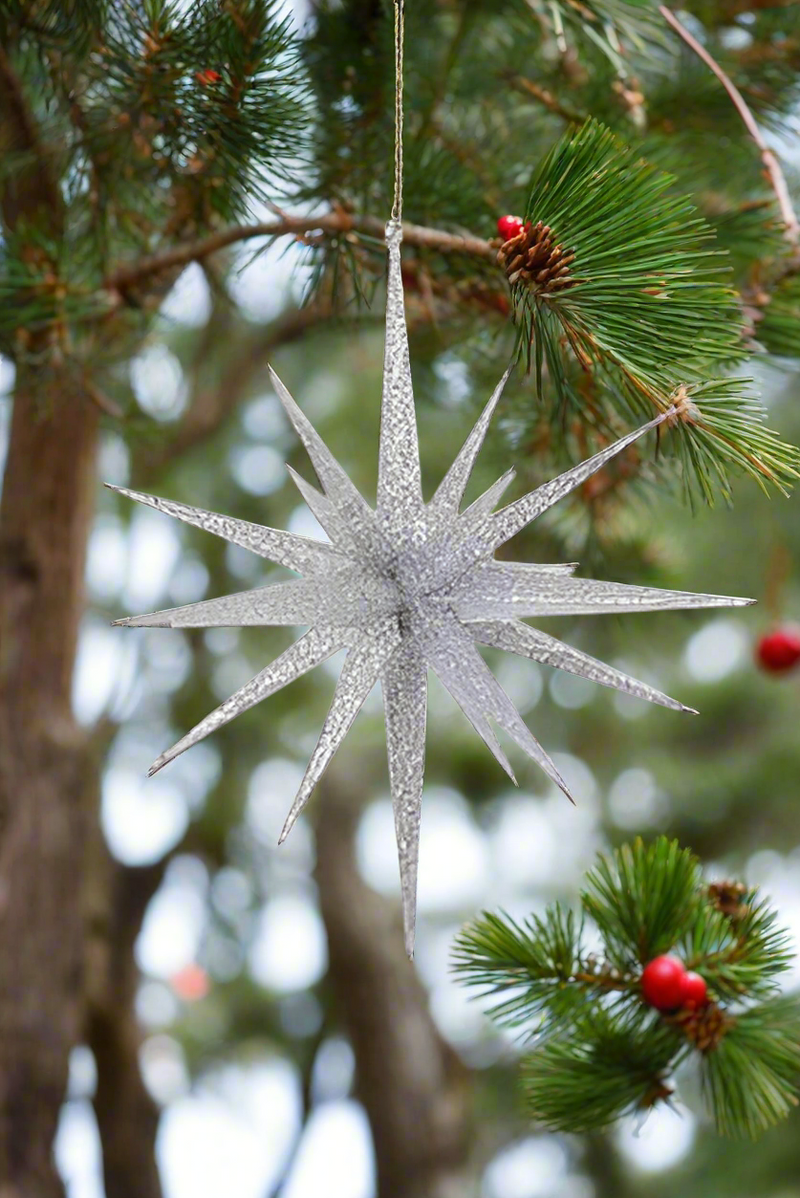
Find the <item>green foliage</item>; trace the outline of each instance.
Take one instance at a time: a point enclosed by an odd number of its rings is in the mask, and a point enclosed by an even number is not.
[[[628,970],[637,963],[643,965],[653,958],[668,951],[679,939],[691,916],[700,882],[700,864],[688,850],[679,848],[677,842],[662,837],[647,846],[639,839],[618,849],[611,858],[601,857],[586,879],[586,887],[581,896],[583,909],[596,923],[602,935],[608,958],[619,969]]]
[[[692,401],[692,418],[681,423],[673,442],[682,465],[682,478],[687,495],[695,489],[710,503],[717,489],[730,500],[730,469],[747,473],[763,487],[771,482],[782,488],[799,475],[800,454],[764,425],[764,408],[747,393],[748,380],[714,377],[720,369],[743,358],[741,305],[734,292],[719,279],[725,256],[713,246],[714,232],[688,201],[672,193],[673,179],[633,156],[608,129],[591,120],[579,130],[568,132],[545,158],[534,177],[525,218],[543,222],[569,269],[570,285],[553,289],[519,278],[512,287],[521,343],[534,360],[538,390],[542,392],[545,366],[557,397],[577,406],[570,358],[574,356],[583,370],[603,379],[605,398],[623,410],[632,408],[647,418],[679,393]]]
[[[35,20],[32,6],[15,4],[5,16],[7,37],[14,46],[14,67],[27,86],[26,99],[37,114],[42,147],[6,155],[0,167],[0,184],[43,156],[63,200],[60,236],[54,244],[35,210],[28,213],[0,250],[0,347],[20,353],[17,331],[53,326],[74,353],[73,329],[114,306],[104,287],[107,271],[134,255],[148,254],[244,216],[253,202],[285,186],[287,172],[302,154],[306,119],[305,88],[289,18],[279,15],[277,0],[197,1],[188,8],[163,0],[144,3],[113,6],[76,4],[69,16],[83,32],[74,40],[62,6],[45,6]],[[39,19],[46,33],[47,53],[43,52]]]
[[[749,1009],[740,1014],[715,1051],[707,1055],[703,1077],[714,1108],[718,1127],[723,1134],[739,1134],[743,1131],[754,1139],[765,1126],[773,1125],[785,1118],[798,1103],[796,1082],[800,1072],[800,999],[796,996],[779,996]]]
[[[533,8],[543,23],[550,26],[556,39],[565,45],[568,32],[574,41],[588,39],[596,45],[621,76],[628,76],[630,68],[626,56],[626,48],[631,47],[639,53],[649,53],[666,38],[650,0],[591,0],[578,6],[562,0],[547,3],[540,0],[532,0],[524,6]]]
[[[562,1131],[586,1131],[601,1128],[631,1109],[646,1108],[670,1095],[669,1077],[684,1059],[695,1054],[720,1133],[755,1136],[785,1116],[794,1103],[800,1072],[800,1000],[777,996],[778,979],[791,963],[788,934],[776,926],[776,914],[753,890],[735,889],[736,902],[727,905],[716,890],[703,882],[698,858],[664,836],[647,846],[639,839],[598,860],[581,893],[582,916],[596,925],[603,944],[602,960],[582,946],[582,920],[557,905],[521,925],[508,917],[485,914],[460,932],[454,948],[454,967],[465,983],[502,1000],[489,1010],[498,1023],[535,1028],[536,1037],[523,1065],[524,1091],[534,1118]],[[699,1009],[682,1007],[661,1015],[643,1002],[640,980],[643,968],[653,958],[672,951],[708,982],[709,1002]]]
[[[752,889],[742,898],[743,914],[733,921],[721,911],[709,911],[705,904],[697,910],[692,925],[680,936],[681,954],[691,967],[704,976],[721,1000],[733,1002],[745,995],[751,999],[774,994],[779,976],[790,968],[793,958],[791,938],[785,929],[776,927],[776,914],[763,899],[759,900],[756,889]]]
[[[560,989],[579,971],[581,928],[574,913],[555,904],[542,918],[532,915],[521,926],[508,915],[497,916],[489,913],[462,933],[456,944],[454,959],[457,968],[468,975],[471,984],[480,986],[485,994],[502,996],[502,1001],[489,1009],[493,1018],[510,1027],[524,1023],[547,1007],[551,1015]]]
[[[771,483],[785,493],[788,486],[799,477],[800,453],[765,424],[766,411],[760,401],[749,393],[750,380],[734,377],[687,383],[676,390],[691,402],[692,418],[675,426],[672,442],[682,465],[682,480],[687,496],[696,488],[708,503],[713,503],[717,488],[728,502],[731,498],[730,468],[750,476],[766,494]]]
[[[135,412],[128,365],[148,316],[175,278],[172,272],[121,298],[103,289],[109,268],[193,239],[246,211],[251,179],[261,196],[297,211],[284,192],[318,210],[330,205],[381,218],[387,212],[391,174],[391,22],[387,0],[314,0],[315,18],[299,38],[304,64],[276,58],[277,108],[255,87],[260,112],[230,119],[226,52],[202,43],[196,3],[170,20],[179,30],[147,83],[137,42],[114,51],[115,64],[91,58],[113,12],[115,38],[155,11],[141,0],[0,0],[0,43],[21,82],[67,209],[64,241],[30,224],[2,237],[1,347],[23,360],[29,337],[110,369],[103,388]],[[800,359],[800,289],[757,153],[723,89],[687,47],[666,30],[656,47],[656,5],[570,0],[415,0],[407,5],[407,217],[437,229],[493,237],[498,214],[525,210],[530,174],[571,121],[595,115],[639,155],[677,180],[667,194],[688,195],[728,255],[714,260],[743,295],[746,350],[781,357],[782,375],[769,371],[771,422],[798,436],[797,363]],[[701,722],[657,712],[627,722],[603,693],[565,718],[547,687],[532,716],[593,768],[601,793],[633,762],[652,773],[658,785],[659,819],[709,859],[742,862],[757,847],[785,851],[798,841],[797,810],[786,781],[800,776],[796,686],[760,676],[746,661],[719,682],[693,679],[680,664],[693,617],[582,623],[582,647],[601,657],[624,658],[702,709]],[[648,457],[628,455],[597,502],[580,493],[524,535],[537,560],[571,560],[626,581],[758,595],[770,591],[774,552],[800,561],[799,497],[766,505],[751,486],[738,492],[736,513],[682,513],[663,494],[676,467],[687,490],[719,476],[734,418],[752,411],[740,379],[698,380],[704,428],[678,424],[659,437],[657,488],[647,488]],[[199,958],[212,977],[211,995],[182,1009],[168,1031],[184,1043],[193,1079],[213,1062],[278,1052],[309,1074],[319,1038],[338,1034],[344,1003],[324,977],[309,995],[272,993],[230,962],[246,959],[261,903],[297,886],[242,820],[242,806],[264,759],[292,757],[318,732],[330,695],[316,682],[302,679],[266,723],[253,712],[220,731],[208,797],[192,774],[192,824],[180,851],[200,854],[211,872],[243,871],[252,897],[221,935],[213,903]],[[603,976],[604,967],[579,947],[581,918],[564,907],[529,921],[494,917],[475,953],[498,1016],[517,1026],[545,1019],[547,1060],[524,1081],[541,1114],[567,1096],[557,1117],[579,1123],[578,1103],[601,1122],[654,1097],[648,1065],[659,1069],[671,1039],[690,1054],[685,1035],[620,991],[575,981],[580,964]],[[261,327],[227,301],[230,259],[222,253],[206,264],[214,295],[213,318],[201,330],[160,321],[156,331],[182,363],[190,397],[181,423],[166,426],[145,415],[114,424],[113,445],[125,439],[132,485],[285,528],[298,503],[289,484],[266,496],[252,494],[231,465],[253,447],[291,448],[284,435],[262,425],[267,381],[260,365],[280,340],[281,322]],[[510,350],[505,279],[492,263],[415,247],[403,248],[423,456],[428,480],[441,477],[441,445],[467,433],[478,397],[488,395]],[[738,1020],[701,1063],[718,1121],[726,1134],[758,1131],[748,1115],[753,1098],[775,1119],[775,1099],[796,1071],[797,1013],[793,1001],[771,997],[779,977],[766,968],[787,952],[776,926],[742,937],[721,913],[704,911],[684,929],[674,951],[691,960]],[[312,299],[339,295],[344,321],[313,327],[281,351],[280,373],[306,385],[300,402],[325,404],[324,433],[355,473],[373,484],[384,250],[380,242],[354,236],[313,239]],[[543,370],[541,402],[534,402],[528,380],[513,378],[480,465],[487,485],[507,467],[511,443],[523,490],[652,411],[686,376],[670,375],[654,397],[632,385],[614,361],[587,369],[563,352],[566,392]],[[630,1174],[600,1137],[576,1146],[586,1182],[618,1198],[724,1198],[782,1198],[798,1167],[797,1127],[787,1122],[760,1149],[716,1143],[702,1124],[681,1172]],[[761,125],[787,130],[797,110],[800,4],[744,7],[733,0],[690,0],[693,29],[739,86]],[[195,724],[219,697],[220,667],[260,669],[285,635],[253,631],[232,644],[199,635],[180,643],[192,669],[149,669],[127,733],[119,733],[112,761],[140,770],[142,744]],[[454,785],[481,811],[506,805],[506,783],[460,726],[432,711],[428,772],[433,782]],[[465,1045],[485,1142],[504,1145],[520,1133],[507,1052],[488,1066],[479,1035]],[[209,572],[208,595],[249,586],[217,543],[184,530],[187,565]],[[354,777],[367,802],[384,783],[380,717],[366,711],[358,727]],[[40,156],[0,142],[2,185]],[[208,162],[196,175],[186,169],[193,151],[169,105],[175,97]],[[464,364],[474,398],[456,399],[442,367]],[[753,638],[766,618],[763,603],[736,618],[738,634]],[[800,609],[796,576],[774,601],[789,618]],[[634,71],[643,102],[631,107],[614,84]],[[107,622],[114,606],[107,592],[93,591],[94,617]],[[125,524],[132,516],[104,493],[104,518]],[[287,182],[295,152],[310,153],[313,161]],[[373,334],[349,300],[361,289]],[[602,817],[604,835],[619,834],[611,803]],[[197,71],[219,70],[223,86],[201,85]],[[211,15],[219,21],[239,5],[222,0]],[[318,1005],[323,1030],[310,1033],[307,1017]],[[305,106],[305,75],[312,76],[313,109]],[[219,428],[215,393],[231,418]],[[713,415],[718,438],[705,440]],[[512,75],[537,85],[527,93]]]
[[[765,424],[766,409],[752,393],[752,381],[742,377],[714,378],[677,384],[661,394],[643,390],[612,369],[598,372],[598,382],[603,394],[620,410],[628,421],[650,419],[654,407],[661,409],[669,402],[683,407],[684,418],[673,422],[668,432],[657,439],[659,452],[680,463],[680,487],[691,504],[698,493],[710,506],[720,494],[725,502],[731,503],[733,473],[746,474],[765,492],[771,484],[785,493],[798,476],[800,453]]]
[[[726,252],[738,286],[745,290],[753,261],[772,261],[780,258],[787,246],[774,197],[749,199],[734,207],[714,207],[713,197],[708,197],[706,216],[716,235],[717,245]]]
[[[795,359],[800,358],[800,277],[796,274],[789,274],[779,283],[768,297],[763,309],[763,315],[756,327],[756,336],[770,354]]]
[[[554,242],[575,259],[569,269],[573,285],[552,292],[517,283],[512,292],[526,343],[534,342],[539,386],[544,359],[557,388],[563,376],[564,343],[589,362],[614,362],[636,382],[655,390],[662,388],[666,372],[695,371],[742,357],[741,322],[733,291],[720,280],[724,264],[713,244],[713,231],[686,199],[670,194],[673,178],[637,159],[607,128],[593,120],[559,140],[534,174],[525,218],[549,226]]]
[[[10,45],[12,37],[21,33],[30,35],[35,41],[37,50],[68,44],[73,52],[84,50],[92,35],[108,16],[108,0],[42,0],[38,3],[32,3],[28,0],[5,0],[0,7],[0,30],[4,45]]]
[[[197,216],[215,214],[228,221],[244,213],[248,201],[258,196],[268,173],[282,173],[302,148],[303,112],[297,78],[297,48],[292,42],[289,17],[279,17],[276,0],[239,0],[233,5],[220,5],[214,0],[199,0],[189,10],[163,0],[152,0],[139,15],[130,9],[127,23],[109,23],[98,48],[104,70],[86,82],[88,148],[97,147],[103,155],[102,172],[106,179],[119,161],[113,142],[118,139],[125,154],[125,138],[119,138],[120,118],[127,115],[123,128],[131,130],[138,161],[133,180],[140,185],[148,176],[152,183],[180,180],[185,188],[199,193],[191,196]],[[210,79],[203,72],[216,72]]]
[[[773,296],[752,289],[753,271],[780,259],[783,249],[773,201],[767,200],[755,150],[717,79],[665,27],[653,4],[629,0],[460,2],[417,1],[407,9],[405,217],[434,228],[492,234],[499,211],[525,211],[548,224],[571,262],[571,286],[551,291],[515,284],[512,299],[551,423],[569,411],[584,424],[617,433],[615,417],[652,416],[678,387],[689,389],[701,416],[661,439],[665,458],[677,458],[686,494],[729,499],[734,471],[785,488],[796,475],[797,455],[764,426],[761,410],[743,383],[726,376],[756,343],[782,355],[797,353],[792,275]],[[3,35],[38,123],[44,152],[65,202],[64,230],[58,245],[30,222],[2,244],[0,342],[7,353],[23,353],[28,334],[53,330],[61,352],[89,361],[107,360],[112,331],[141,330],[176,276],[166,271],[146,293],[108,294],[103,285],[115,266],[245,218],[252,200],[322,204],[376,217],[388,211],[392,172],[392,6],[377,0],[321,0],[302,38],[295,38],[274,0],[196,0],[190,5],[154,0],[109,7],[103,0],[71,0],[66,4],[9,0],[0,14]],[[420,294],[444,342],[481,341],[496,356],[508,353],[500,314],[508,305],[502,273],[486,260],[406,246],[408,286]],[[307,294],[346,308],[375,304],[384,272],[383,246],[366,235],[312,237]],[[796,15],[758,12],[754,24],[773,48],[765,60],[743,61],[711,27],[715,50],[735,77],[758,79],[747,95],[757,114],[790,113],[797,86],[789,70]],[[28,148],[4,155],[0,177],[8,177],[41,154]],[[97,339],[87,335],[121,300],[125,310]],[[560,138],[565,116],[598,116]],[[543,411],[528,403],[524,419],[531,430]],[[29,239],[43,248],[34,256],[22,252]],[[708,150],[725,134],[725,155]],[[566,447],[551,437],[553,457]]]
[[[523,1091],[532,1116],[546,1126],[565,1132],[588,1132],[607,1125],[625,1113],[648,1107],[670,1096],[662,1078],[683,1046],[681,1034],[665,1023],[655,1024],[631,1011],[619,1016],[598,1007],[592,1009],[587,1006],[570,1028],[569,1039],[548,1038],[540,1049],[530,1055],[523,1067]]]

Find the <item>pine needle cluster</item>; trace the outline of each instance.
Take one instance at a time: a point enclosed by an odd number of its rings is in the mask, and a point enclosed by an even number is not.
[[[692,417],[680,423],[677,451],[687,492],[695,485],[710,503],[717,488],[730,497],[730,466],[750,474],[763,488],[768,481],[782,488],[798,476],[798,454],[764,425],[764,410],[752,395],[748,380],[726,374],[746,358],[741,301],[732,287],[726,253],[716,245],[714,230],[687,199],[674,193],[674,178],[638,158],[601,124],[593,120],[567,133],[545,158],[533,177],[526,215],[528,226],[547,228],[556,286],[550,284],[546,267],[534,276],[510,274],[520,344],[534,364],[538,390],[542,392],[544,368],[559,400],[566,400],[575,385],[575,366],[606,381],[605,392],[640,415],[665,406],[680,392],[692,396]]]
[[[189,7],[166,0],[130,0],[116,5],[97,0],[36,4],[17,1],[0,7],[0,42],[16,51],[6,70],[6,90],[17,89],[19,107],[29,106],[36,129],[36,143],[15,134],[17,146],[0,162],[0,184],[23,177],[34,161],[52,184],[13,221],[0,250],[0,350],[20,357],[30,337],[46,330],[70,354],[88,324],[113,315],[120,299],[106,288],[111,267],[197,237],[208,230],[243,218],[257,200],[276,193],[297,159],[307,118],[304,84],[289,18],[281,14],[276,0],[198,0]],[[132,292],[125,297],[131,314],[141,307],[142,297]],[[173,284],[173,273],[161,278],[156,300]]]
[[[777,925],[775,912],[756,890],[736,883],[706,883],[698,859],[662,836],[647,847],[640,839],[600,858],[586,879],[579,914],[557,905],[520,923],[504,914],[484,914],[458,934],[453,965],[462,982],[495,999],[489,1013],[501,1026],[527,1028],[533,1037],[523,1065],[523,1090],[532,1116],[550,1128],[582,1133],[606,1126],[624,1114],[670,1100],[674,1071],[691,1060],[697,1065],[718,1130],[726,1135],[755,1137],[785,1117],[797,1103],[800,1078],[800,998],[780,992],[779,983],[792,961],[788,933]],[[644,1002],[641,983],[642,969],[657,956],[671,952],[707,982],[708,1004],[660,1013]],[[588,926],[598,931],[603,952],[589,952],[586,947]]]

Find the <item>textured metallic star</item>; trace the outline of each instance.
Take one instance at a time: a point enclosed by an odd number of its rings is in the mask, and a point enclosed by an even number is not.
[[[121,488],[118,492],[289,568],[302,577],[246,592],[114,622],[126,626],[196,628],[223,626],[296,625],[309,628],[296,642],[156,760],[150,775],[218,728],[344,648],[347,653],[328,715],[279,839],[283,842],[378,679],[382,685],[390,780],[400,867],[406,946],[410,956],[414,945],[419,834],[425,751],[428,668],[434,671],[507,773],[514,774],[492,726],[500,727],[570,797],[564,780],[486,664],[475,644],[508,651],[676,710],[691,710],[660,692],[522,622],[527,617],[745,605],[751,600],[649,588],[573,577],[574,565],[535,565],[494,559],[497,549],[647,431],[675,413],[672,409],[551,481],[496,511],[497,504],[515,475],[511,469],[462,513],[460,509],[467,482],[511,368],[507,371],[430,502],[423,499],[400,264],[401,228],[387,225],[389,266],[377,508],[368,505],[273,371],[272,381],[285,411],[307,451],[323,489],[318,490],[290,470],[297,487],[331,541],[322,542]]]

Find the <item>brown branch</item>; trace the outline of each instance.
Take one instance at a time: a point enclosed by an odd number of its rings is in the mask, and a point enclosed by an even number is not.
[[[786,228],[786,239],[796,245],[800,240],[800,224],[794,210],[785,178],[777,158],[764,140],[756,121],[739,90],[703,45],[697,41],[670,9],[663,5],[659,5],[659,11],[666,21],[709,68],[726,90],[749,133],[759,150],[762,161],[777,199],[782,218]]]
[[[58,185],[51,173],[47,157],[40,143],[39,132],[27,102],[21,82],[4,50],[0,46],[0,155],[18,154],[25,156],[25,164],[6,177],[0,196],[0,210],[7,229],[13,230],[21,217],[30,218],[44,214],[49,232],[57,234],[61,231],[63,216],[63,205]]]
[[[273,221],[234,227],[140,260],[113,272],[106,280],[106,288],[112,291],[123,291],[149,277],[205,258],[233,244],[255,238],[275,237],[292,234],[299,238],[316,233],[331,235],[353,233],[384,239],[385,222],[378,217],[353,215],[340,211],[333,211],[317,217],[288,215]],[[458,253],[494,262],[497,250],[490,242],[470,235],[454,234],[406,223],[403,227],[404,240],[407,244],[446,253]]]
[[[631,982],[619,977],[615,977],[610,973],[576,972],[573,976],[573,981],[597,987],[606,990],[630,991],[634,988]]]
[[[534,99],[541,104],[550,112],[561,117],[568,122],[580,124],[586,119],[584,115],[564,105],[554,94],[544,87],[520,75],[510,74],[506,78],[512,89],[525,96]]]
[[[91,522],[99,416],[81,383],[54,355],[43,367],[19,362],[0,509],[0,969],[0,1171],[0,1191],[9,1198],[61,1198],[64,1191],[55,1168],[52,1146],[67,1081],[70,1049],[80,1040],[82,939],[81,878],[87,830],[99,805],[98,769],[88,736],[75,722],[71,708],[71,687],[83,596],[85,552]],[[21,234],[26,220],[55,240],[63,233],[63,201],[23,87],[6,53],[0,48],[0,157],[17,160],[0,187],[0,214],[7,232]],[[28,345],[31,362],[46,356],[52,329],[34,331]],[[36,240],[28,237],[21,252],[32,261],[44,254]]]

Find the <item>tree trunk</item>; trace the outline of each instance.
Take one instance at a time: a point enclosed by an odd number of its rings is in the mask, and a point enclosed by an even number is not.
[[[469,1093],[466,1068],[438,1033],[429,1011],[427,996],[404,950],[399,902],[391,904],[368,888],[358,874],[354,848],[354,836],[361,807],[357,784],[350,785],[343,771],[334,766],[319,790],[317,814],[318,854],[317,874],[322,912],[328,935],[331,979],[339,1011],[355,1053],[358,1094],[370,1119],[377,1165],[378,1198],[468,1198],[475,1191],[468,1172],[469,1138]]]
[[[140,974],[134,958],[134,946],[147,905],[163,879],[165,862],[138,868],[125,867],[111,858],[98,827],[94,834],[93,856],[88,869],[87,911],[88,919],[86,988],[87,998],[86,1038],[94,1054],[98,1076],[94,1105],[101,1141],[106,1198],[161,1198],[161,1186],[153,1152],[160,1113],[144,1086],[139,1066],[141,1031],[135,1015],[134,1002]]]
[[[21,370],[16,390],[0,512],[0,979],[0,1195],[4,1198],[53,1198],[63,1192],[52,1162],[52,1143],[66,1086],[69,1052],[80,1036],[82,1008],[82,865],[88,813],[97,807],[97,769],[88,737],[75,723],[69,698],[83,598],[85,553],[92,512],[98,430],[96,409],[55,373],[45,378]]]

